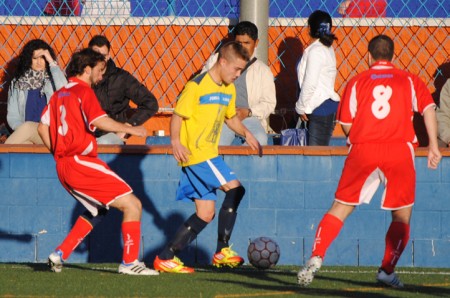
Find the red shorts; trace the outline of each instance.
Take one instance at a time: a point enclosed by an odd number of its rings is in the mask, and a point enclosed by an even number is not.
[[[56,166],[59,179],[68,192],[71,194],[87,208],[91,212],[93,216],[96,216],[99,208],[106,208],[116,199],[125,195],[132,193],[131,187],[115,173],[109,168],[107,164],[98,158],[82,156],[74,156],[65,158],[59,159]]]
[[[412,145],[407,143],[387,144],[356,144],[352,146],[345,162],[342,174],[335,196],[335,200],[344,204],[353,205],[358,205],[370,202],[380,183],[383,182],[385,186],[381,206],[382,209],[391,210],[401,209],[410,206],[414,204],[415,190],[415,182],[414,149]]]

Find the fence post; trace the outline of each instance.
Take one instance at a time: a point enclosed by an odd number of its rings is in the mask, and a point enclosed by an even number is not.
[[[257,26],[258,30],[259,43],[257,49],[255,50],[257,58],[267,64],[268,62],[268,40],[269,6],[269,0],[240,0],[240,21],[249,21],[253,23]]]

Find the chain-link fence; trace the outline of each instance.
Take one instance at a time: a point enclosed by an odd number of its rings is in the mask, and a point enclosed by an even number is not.
[[[38,37],[50,43],[57,54],[60,65],[65,67],[74,51],[86,46],[92,35],[105,34],[111,41],[113,59],[118,65],[131,72],[153,92],[159,101],[162,112],[173,108],[177,98],[186,82],[201,69],[205,61],[228,35],[239,18],[239,0],[30,0],[26,1],[0,0],[0,101],[2,105],[0,123],[5,121],[7,88],[15,68],[11,62],[26,42]],[[271,0],[269,12],[269,64],[276,78],[278,109],[279,114],[292,110],[296,99],[297,80],[295,66],[309,40],[306,19],[311,12],[317,9],[327,10],[334,17],[335,33],[339,39],[336,46],[338,66],[337,91],[341,93],[346,79],[367,68],[367,43],[374,35],[382,33],[392,36],[396,44],[395,64],[421,76],[433,93],[439,90],[449,58],[450,6],[447,0],[326,0],[311,1],[291,0]],[[344,15],[340,14],[343,5],[351,3]]]

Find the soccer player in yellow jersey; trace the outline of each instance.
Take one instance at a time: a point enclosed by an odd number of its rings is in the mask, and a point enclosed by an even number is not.
[[[233,251],[228,243],[236,220],[238,206],[245,193],[245,189],[240,183],[235,174],[225,163],[222,157],[218,156],[218,144],[223,123],[238,134],[243,136],[250,147],[261,155],[261,146],[255,138],[240,121],[236,115],[235,103],[236,95],[235,88],[233,83],[240,74],[249,59],[248,53],[238,42],[231,42],[222,46],[219,52],[219,58],[215,65],[206,73],[200,74],[187,84],[178,101],[170,123],[171,135],[171,143],[174,157],[182,168],[181,176],[176,196],[178,200],[187,200],[195,202],[196,212],[187,219],[178,230],[173,238],[164,248],[155,259],[154,266],[157,271],[176,273],[193,273],[194,269],[184,265],[175,255],[187,246],[206,226],[215,216],[216,191],[219,189],[225,192],[225,199],[219,212],[217,249],[212,261],[213,265],[219,267],[223,266],[236,267],[243,263],[243,258]]]

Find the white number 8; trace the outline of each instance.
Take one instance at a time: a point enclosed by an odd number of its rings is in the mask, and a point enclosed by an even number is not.
[[[373,90],[372,94],[375,100],[372,104],[371,109],[372,107],[372,112],[376,118],[380,119],[384,119],[389,114],[390,110],[390,108],[389,101],[392,95],[392,88],[389,86],[377,85]]]

